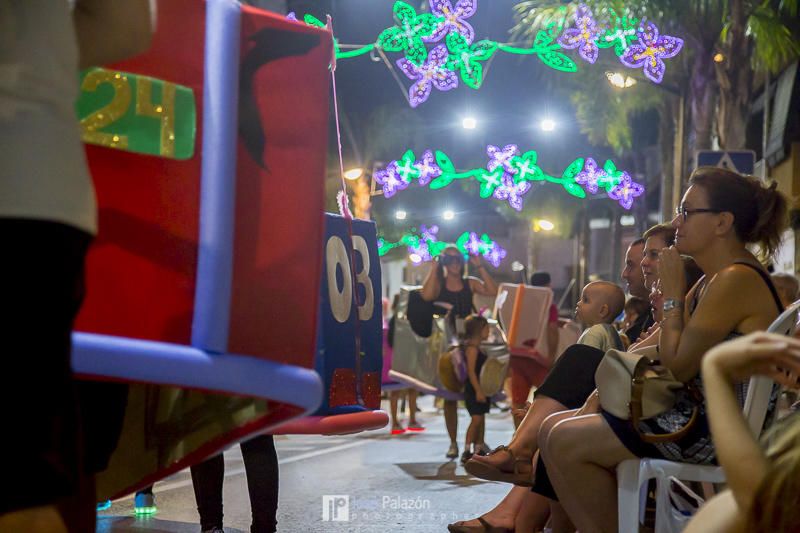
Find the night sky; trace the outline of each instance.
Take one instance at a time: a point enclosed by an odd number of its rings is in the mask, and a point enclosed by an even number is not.
[[[546,67],[534,56],[519,56],[497,51],[478,91],[461,84],[457,89],[444,93],[434,90],[429,100],[414,110],[409,107],[396,81],[383,62],[373,62],[368,55],[340,60],[336,73],[340,112],[345,127],[342,131],[345,167],[364,166],[370,169],[375,162],[398,159],[406,149],[412,149],[418,155],[427,148],[444,150],[460,170],[486,165],[486,145],[518,144],[522,152],[533,149],[539,153],[539,163],[546,172],[558,175],[577,157],[589,156],[601,161],[613,156],[609,148],[591,146],[579,129],[564,81],[573,74],[559,72]],[[334,0],[330,2],[315,2],[310,11],[323,20],[326,10],[332,14],[335,34],[341,44],[366,44],[374,42],[382,30],[394,24],[392,16],[393,0]],[[445,206],[478,216],[493,212],[499,201],[483,200],[454,184],[440,191],[399,192],[393,199],[374,198],[374,210],[377,215],[401,207],[417,220],[429,220]],[[503,42],[510,40],[515,0],[482,0],[470,21],[476,32],[476,41],[485,38]],[[579,62],[579,69],[595,69],[598,84],[589,90],[608,90],[602,67]],[[546,133],[539,130],[539,122],[547,116],[558,123],[555,131]],[[478,119],[478,129],[464,130],[460,121],[468,114]],[[406,91],[412,83],[395,67]],[[386,53],[391,63],[403,56],[399,53]],[[328,166],[338,166],[333,148]],[[302,2],[289,5],[302,15]],[[418,12],[421,2],[411,1]]]

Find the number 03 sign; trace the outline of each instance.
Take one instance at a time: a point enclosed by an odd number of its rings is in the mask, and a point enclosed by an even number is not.
[[[336,215],[326,214],[325,257],[322,274],[319,330],[316,369],[324,381],[328,392],[318,414],[337,414],[378,408],[380,404],[380,385],[382,358],[381,282],[375,223],[353,219],[351,237],[346,219]],[[360,354],[356,344],[357,337],[360,341]]]

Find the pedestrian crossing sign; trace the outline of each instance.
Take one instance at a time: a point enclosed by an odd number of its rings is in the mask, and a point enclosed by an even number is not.
[[[708,166],[713,166],[728,169],[742,174],[753,175],[755,164],[755,152],[750,150],[712,151],[710,150],[705,150],[696,152],[696,163],[695,167]]]

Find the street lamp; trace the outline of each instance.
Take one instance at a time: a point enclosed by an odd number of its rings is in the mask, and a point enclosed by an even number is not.
[[[462,121],[462,127],[465,129],[469,129],[471,130],[476,129],[477,124],[477,120],[473,117],[465,117]]]
[[[544,219],[536,219],[533,224],[534,232],[545,231],[552,231],[555,227],[554,223],[548,220]]]
[[[348,180],[358,180],[362,176],[364,172],[363,168],[358,167],[354,168],[348,170],[344,172],[344,177]]]
[[[666,174],[661,186],[661,192],[660,205],[661,215],[664,220],[670,220],[672,216],[672,210],[681,197],[682,191],[682,182],[681,177],[684,171],[685,131],[686,112],[685,93],[683,88],[662,84],[651,84],[654,88],[668,92],[678,97],[674,136],[673,167],[671,174]],[[633,78],[624,76],[617,72],[605,72],[609,83],[618,88],[624,89],[633,86],[637,81]],[[719,62],[725,59],[723,55],[718,53],[714,57],[714,61]]]
[[[404,220],[408,217],[406,211],[402,210],[397,210],[395,213],[395,218],[398,220]]]
[[[637,80],[629,76],[624,75],[619,72],[613,72],[607,71],[605,74],[609,83],[615,87],[622,89],[631,87],[637,83]]]
[[[546,132],[550,132],[555,130],[556,125],[555,121],[549,118],[546,118],[540,121],[540,128],[541,130]]]
[[[442,216],[444,220],[450,221],[449,220],[454,220],[455,215],[454,211],[448,209],[444,211]]]

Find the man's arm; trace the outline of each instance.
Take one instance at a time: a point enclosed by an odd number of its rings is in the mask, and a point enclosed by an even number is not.
[[[155,0],[76,0],[73,17],[80,54],[79,65],[80,69],[117,62],[144,52],[149,48],[155,26]]]

